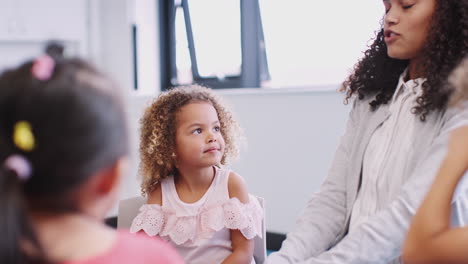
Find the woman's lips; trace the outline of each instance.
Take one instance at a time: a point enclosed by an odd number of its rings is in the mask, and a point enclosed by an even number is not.
[[[390,30],[388,30],[384,32],[384,39],[387,44],[389,44],[395,41],[395,40],[401,35]]]

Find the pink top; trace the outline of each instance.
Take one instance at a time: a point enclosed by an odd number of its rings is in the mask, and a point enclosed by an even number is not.
[[[126,264],[130,263],[147,264],[159,264],[157,263],[166,264],[183,264],[184,262],[174,249],[170,245],[163,241],[158,239],[150,238],[144,235],[138,234],[137,235],[128,233],[128,231],[118,231],[118,237],[116,243],[109,251],[101,255],[80,261],[68,261],[60,263],[62,264]]]
[[[154,204],[145,204],[140,209],[140,213],[133,221],[130,231],[135,232],[142,230],[151,236],[158,236],[170,242],[187,263],[193,264],[220,263],[233,252],[230,237],[230,229],[238,229],[248,239],[252,239],[257,235],[262,237],[262,228],[263,210],[255,197],[250,196],[248,204],[243,204],[236,198],[230,198],[228,190],[228,182],[230,171],[216,168],[216,173],[211,185],[201,199],[194,203],[186,203],[180,200],[176,190],[173,177],[166,178],[161,182],[162,196],[162,206]]]

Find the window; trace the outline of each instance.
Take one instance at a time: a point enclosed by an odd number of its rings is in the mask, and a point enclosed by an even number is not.
[[[259,7],[257,0],[200,0],[194,1],[182,0],[160,1],[161,42],[162,66],[161,79],[163,88],[195,82],[215,88],[254,87],[260,87],[261,78],[267,79],[268,75],[263,40]]]
[[[274,88],[293,87],[310,87],[320,89],[335,89],[344,80],[360,57],[379,28],[384,11],[382,3],[374,0],[351,1],[347,0],[322,1],[298,0],[282,1],[262,0],[173,0],[160,2],[161,33],[162,87],[196,83],[204,84],[214,88],[270,87]]]

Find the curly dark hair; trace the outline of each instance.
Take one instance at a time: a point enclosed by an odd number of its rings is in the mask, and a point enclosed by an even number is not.
[[[426,43],[421,54],[424,59],[419,66],[427,80],[422,84],[423,94],[417,98],[417,106],[413,109],[415,114],[420,115],[420,119],[424,121],[426,117],[431,111],[444,109],[450,96],[454,89],[447,79],[452,70],[456,67],[467,53],[468,47],[468,0],[436,0],[436,10],[433,15]],[[342,83],[346,94],[345,103],[348,103],[350,98],[356,95],[360,100],[368,96],[376,96],[370,103],[371,110],[377,109],[380,105],[388,103],[394,93],[401,74],[408,65],[409,61],[390,58],[387,53],[387,49],[384,39],[383,20],[382,27],[377,33],[373,43],[365,53],[363,58],[355,65],[353,73]]]
[[[217,113],[220,122],[221,132],[225,142],[225,149],[221,161],[221,165],[225,165],[238,156],[239,152],[239,145],[244,139],[242,131],[233,115],[221,98],[211,89],[197,85],[185,86],[177,87],[163,93],[150,104],[146,109],[143,116],[140,121],[141,126],[140,137],[140,174],[143,178],[141,189],[143,195],[150,193],[159,181],[177,172],[172,155],[175,149],[176,119],[176,115],[180,108],[192,102],[208,102],[213,105]]]

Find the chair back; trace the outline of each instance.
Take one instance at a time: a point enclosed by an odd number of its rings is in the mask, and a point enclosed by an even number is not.
[[[147,199],[143,197],[139,196],[138,196],[126,199],[120,201],[118,206],[117,227],[119,229],[130,229],[133,219],[138,215],[140,207],[144,204],[146,203]]]
[[[266,217],[265,202],[264,198],[256,196],[263,210],[262,232],[262,237],[256,236],[254,239],[254,254],[255,263],[257,264],[261,264],[265,262],[267,254],[266,241],[266,224],[265,219]]]

